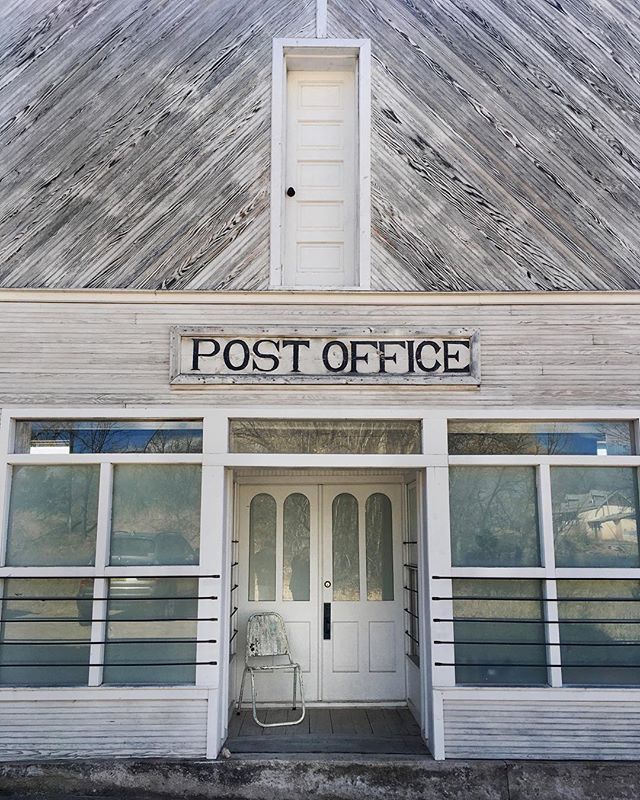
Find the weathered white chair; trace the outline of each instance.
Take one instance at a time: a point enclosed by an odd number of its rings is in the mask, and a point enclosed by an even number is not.
[[[247,633],[245,663],[236,713],[240,713],[246,677],[248,673],[251,681],[253,718],[257,725],[264,727],[275,727],[296,725],[302,722],[306,714],[301,669],[300,665],[292,660],[283,618],[275,612],[264,612],[251,615],[247,623]],[[257,696],[255,685],[255,673],[291,671],[293,675],[293,710],[297,709],[296,694],[296,678],[299,686],[301,706],[301,714],[299,718],[292,721],[269,723],[258,720],[256,704]]]

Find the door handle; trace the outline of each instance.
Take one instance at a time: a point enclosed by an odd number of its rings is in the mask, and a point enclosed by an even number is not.
[[[323,603],[323,640],[331,640],[331,603]]]
[[[296,193],[294,188],[293,187],[289,187],[286,192],[286,193],[288,197],[292,197],[295,196]]]

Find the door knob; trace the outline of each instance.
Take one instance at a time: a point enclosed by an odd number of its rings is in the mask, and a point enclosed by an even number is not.
[[[330,588],[331,586],[331,581],[327,580],[324,583],[324,587],[326,588]]]
[[[296,193],[294,188],[290,186],[287,190],[286,193],[288,197],[292,197],[295,196]]]

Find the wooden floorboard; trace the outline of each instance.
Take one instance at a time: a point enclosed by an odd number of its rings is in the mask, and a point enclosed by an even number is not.
[[[304,720],[298,725],[270,728],[262,728],[253,721],[251,709],[243,709],[240,715],[233,714],[230,721],[229,734],[226,744],[231,753],[348,753],[361,754],[429,754],[420,734],[420,729],[408,708],[324,707],[319,708],[307,708]],[[301,709],[278,708],[260,708],[258,712],[259,719],[268,722],[293,721],[299,717]]]

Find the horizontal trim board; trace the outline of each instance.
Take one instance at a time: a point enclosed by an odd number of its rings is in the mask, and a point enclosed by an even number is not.
[[[442,306],[463,305],[467,306],[549,305],[640,305],[640,290],[617,291],[515,292],[385,292],[365,290],[337,291],[302,291],[282,290],[238,292],[129,290],[125,289],[103,290],[79,289],[5,289],[0,289],[0,302],[82,303],[125,304],[248,305],[327,305]]]

